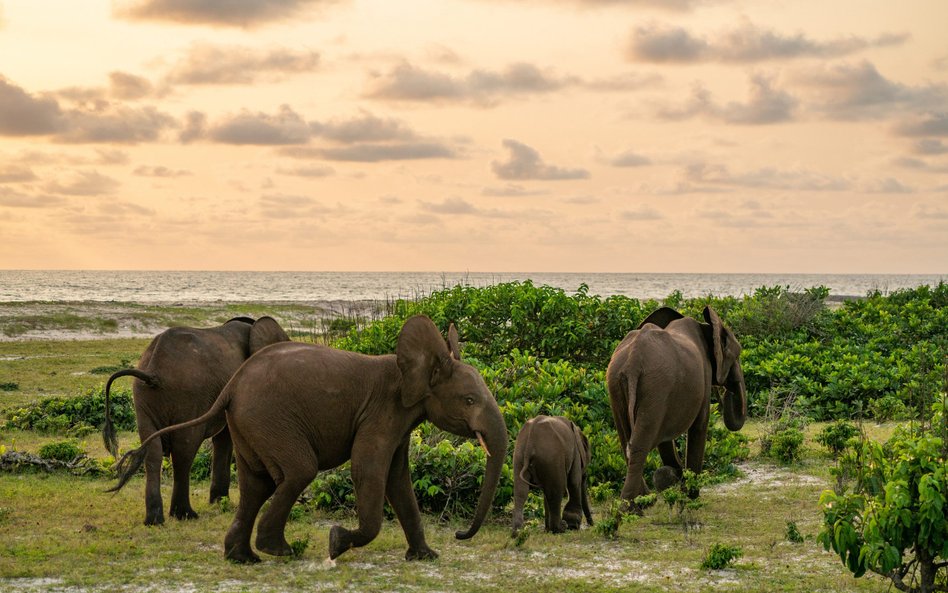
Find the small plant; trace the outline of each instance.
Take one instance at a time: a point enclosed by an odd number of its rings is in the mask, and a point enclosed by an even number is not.
[[[608,539],[616,539],[622,523],[632,523],[636,521],[640,518],[637,514],[623,511],[624,502],[617,499],[612,502],[609,513],[604,517],[596,521],[594,528],[597,534]]]
[[[15,391],[19,390],[19,384],[15,382],[0,382],[0,391],[4,391],[8,392]]]
[[[838,457],[850,445],[850,440],[859,435],[860,431],[858,427],[849,421],[843,420],[839,420],[828,425],[817,435],[816,440],[830,451],[834,459]]]
[[[892,420],[904,420],[910,418],[910,411],[903,401],[893,395],[889,394],[868,401],[868,407],[869,413],[878,422],[882,422]]]
[[[57,441],[41,446],[39,450],[39,456],[45,459],[51,459],[68,463],[85,454],[85,452],[75,443],[71,441]]]
[[[514,547],[519,548],[523,546],[530,537],[531,530],[529,526],[526,525],[510,537]]]
[[[217,500],[217,505],[218,509],[222,514],[231,512],[233,508],[233,504],[231,500],[228,496],[224,496]]]
[[[795,521],[791,520],[786,520],[785,538],[786,540],[793,543],[800,543],[804,542],[805,538],[799,530]]]
[[[768,457],[780,462],[788,465],[800,460],[802,456],[802,447],[804,440],[804,434],[801,430],[794,428],[789,428],[772,433],[766,441],[762,441],[762,453]]]
[[[8,507],[0,507],[0,526],[7,522],[12,513],[12,509]]]
[[[743,552],[741,548],[737,546],[730,546],[718,543],[715,543],[710,547],[699,568],[706,570],[721,570],[728,567],[735,561],[743,556]]]
[[[306,537],[300,540],[299,538],[295,539],[290,543],[290,547],[292,551],[292,558],[300,558],[308,547],[310,542],[309,536]]]

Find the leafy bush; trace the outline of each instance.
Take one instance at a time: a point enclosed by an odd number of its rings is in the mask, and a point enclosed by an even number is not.
[[[32,430],[43,433],[82,436],[95,431],[104,423],[104,387],[90,389],[83,395],[66,398],[54,397],[41,400],[22,407],[6,410],[7,421],[4,426],[9,429]],[[118,390],[111,393],[112,413],[112,420],[118,430],[134,430],[136,426],[133,400],[129,390]]]
[[[853,491],[824,491],[819,499],[823,514],[823,525],[818,537],[825,549],[837,552],[843,564],[858,578],[870,570],[887,578],[901,591],[920,592],[936,591],[936,584],[948,581],[948,526],[945,515],[948,504],[948,410],[944,399],[932,405],[932,417],[929,425],[912,425],[899,429],[884,446],[865,439],[860,448],[844,456],[842,466],[854,481]]]
[[[801,543],[806,540],[800,531],[795,521],[787,519],[785,533],[785,539],[792,543]]]
[[[763,455],[771,458],[785,464],[791,464],[797,461],[801,458],[804,433],[799,429],[790,427],[778,430],[761,439],[761,451]]]
[[[52,459],[65,462],[70,462],[85,454],[84,450],[72,441],[59,441],[46,444],[40,447],[38,454],[45,459]]]
[[[739,558],[743,556],[743,552],[741,548],[737,546],[730,546],[714,542],[707,552],[700,566],[701,569],[708,570],[720,570],[726,568]]]
[[[19,384],[15,382],[0,382],[0,391],[10,392],[19,390]]]
[[[835,459],[849,446],[851,440],[860,434],[859,428],[849,421],[843,420],[840,420],[828,425],[817,435],[816,440],[830,451]]]

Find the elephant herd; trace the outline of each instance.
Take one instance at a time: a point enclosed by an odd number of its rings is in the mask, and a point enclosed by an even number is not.
[[[116,372],[106,383],[106,422],[102,433],[109,452],[118,455],[116,435],[109,416],[109,391],[115,378],[134,376],[133,397],[141,445],[117,461],[118,482],[110,491],[119,490],[145,464],[145,524],[152,525],[165,521],[159,483],[162,456],[171,456],[174,480],[169,514],[176,519],[197,518],[189,499],[189,470],[201,442],[212,437],[211,503],[228,494],[232,453],[236,458],[240,501],[224,541],[225,558],[238,562],[259,562],[250,540],[256,522],[255,550],[276,556],[293,553],[284,533],[292,506],[319,471],[350,462],[358,516],[358,528],[331,527],[328,552],[332,560],[349,549],[369,544],[381,530],[384,501],[390,504],[408,540],[407,560],[436,558],[438,554],[427,545],[409,468],[410,432],[425,420],[452,434],[478,439],[488,458],[471,526],[454,534],[464,540],[477,534],[491,506],[506,458],[508,437],[504,415],[477,369],[461,360],[457,331],[452,323],[445,339],[431,319],[420,315],[407,320],[400,331],[394,354],[372,356],[291,341],[273,318],[235,318],[213,329],[170,328],[153,339],[136,368]],[[726,388],[720,405],[727,428],[739,431],[746,417],[746,399],[737,338],[708,306],[703,324],[666,307],[655,311],[617,345],[606,374],[613,416],[628,469],[620,496],[630,507],[647,489],[643,475],[646,454],[657,446],[664,464],[659,473],[665,486],[681,478],[683,467],[673,440],[687,433],[686,467],[701,471],[713,385]],[[543,490],[546,530],[555,533],[579,528],[583,517],[592,525],[585,475],[591,458],[590,444],[577,425],[563,417],[538,416],[525,422],[516,439],[513,456],[514,486],[513,531],[522,529],[524,504],[531,486]],[[257,522],[262,505],[270,504]]]

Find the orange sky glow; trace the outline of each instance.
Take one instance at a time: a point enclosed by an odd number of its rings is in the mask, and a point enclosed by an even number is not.
[[[764,0],[244,0],[238,3],[200,0],[0,0],[0,269],[85,269],[664,272],[944,273],[948,268],[948,5],[944,0],[867,1]]]

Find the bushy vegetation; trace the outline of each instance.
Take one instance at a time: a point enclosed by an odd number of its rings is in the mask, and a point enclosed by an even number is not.
[[[83,436],[99,430],[104,423],[105,406],[104,385],[73,397],[54,397],[41,400],[23,407],[10,409],[5,412],[7,420],[4,426],[9,429],[32,430],[46,434],[55,434],[71,436]],[[134,430],[136,426],[131,390],[116,390],[111,393],[112,420],[118,430]]]
[[[948,459],[948,410],[944,399],[933,404],[930,420],[901,427],[885,445],[866,440],[856,449],[843,456],[838,470],[850,480],[841,480],[841,492],[825,491],[820,499],[824,523],[818,538],[825,548],[837,552],[843,564],[858,578],[870,570],[889,579],[901,591],[925,593],[944,590],[948,582]]]
[[[72,461],[86,453],[83,450],[79,445],[72,441],[58,441],[44,444],[38,451],[39,456],[45,459],[51,459],[59,461],[68,462]]]
[[[726,568],[743,556],[743,552],[741,548],[737,546],[732,546],[718,543],[714,543],[708,550],[699,568],[707,570],[720,570]]]

